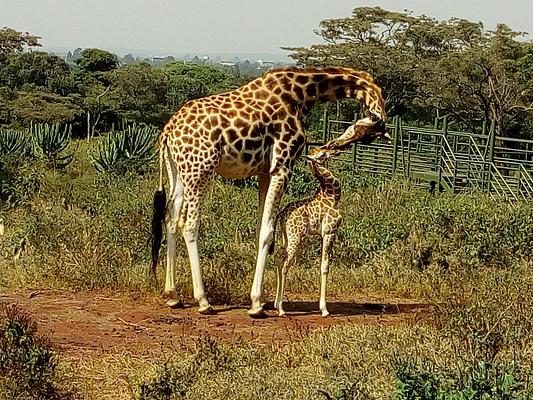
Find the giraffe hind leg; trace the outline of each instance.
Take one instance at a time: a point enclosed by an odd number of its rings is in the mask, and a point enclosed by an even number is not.
[[[329,311],[327,310],[326,299],[326,291],[327,281],[329,270],[329,266],[330,256],[334,240],[334,234],[327,233],[323,235],[322,253],[321,268],[321,288],[320,293],[319,308],[323,317],[329,316]]]
[[[165,221],[167,242],[167,263],[164,296],[167,298],[167,305],[172,308],[179,307],[181,304],[176,288],[175,279],[176,252],[176,238],[177,226],[180,219],[180,215],[182,208],[184,196],[184,189],[183,184],[176,167],[169,157],[166,157],[166,163],[170,186],[170,193]]]
[[[204,314],[213,314],[213,309],[209,303],[205,294],[201,273],[200,260],[198,249],[198,238],[200,219],[200,210],[202,201],[206,191],[211,174],[205,176],[193,185],[189,186],[185,185],[185,197],[179,225],[180,225],[187,249],[191,268],[194,298],[199,304],[199,313]]]

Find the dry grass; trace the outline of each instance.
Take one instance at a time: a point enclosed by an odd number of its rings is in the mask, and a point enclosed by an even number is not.
[[[81,383],[88,398],[129,398],[144,384],[146,389],[164,387],[163,375],[174,385],[171,389],[184,392],[186,398],[319,398],[369,398],[391,398],[395,385],[395,354],[415,366],[429,365],[440,374],[447,366],[458,371],[481,360],[492,363],[517,361],[525,366],[519,373],[531,377],[533,307],[533,205],[525,203],[510,204],[489,199],[482,195],[431,195],[400,181],[385,183],[339,171],[345,193],[341,202],[344,218],[333,261],[328,295],[345,299],[361,294],[399,296],[431,302],[437,306],[429,322],[399,326],[341,327],[324,330],[287,346],[270,348],[253,343],[223,344],[202,340],[199,348],[179,353],[157,365],[134,354],[102,355],[63,360],[66,375]],[[65,171],[43,170],[21,189],[40,187],[38,195],[20,194],[22,205],[0,210],[7,228],[0,245],[0,288],[44,287],[78,289],[102,288],[159,295],[161,283],[157,287],[147,278],[150,253],[148,243],[152,194],[156,184],[155,174],[116,176],[96,175],[87,164],[85,144]],[[213,182],[204,207],[200,247],[207,293],[213,303],[247,304],[256,255],[255,234],[257,194],[252,181],[240,188],[219,179]],[[311,300],[318,297],[318,241],[311,241],[289,272],[288,291]],[[190,275],[184,245],[178,242],[178,289],[184,299],[191,299]],[[298,172],[285,201],[311,193],[315,184],[305,171]],[[270,264],[266,276],[266,288],[272,293],[275,283],[275,272]],[[12,260],[23,239],[28,242],[17,261]],[[163,280],[163,268],[158,268],[159,282]]]

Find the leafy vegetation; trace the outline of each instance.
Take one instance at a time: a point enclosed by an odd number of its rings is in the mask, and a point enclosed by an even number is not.
[[[325,43],[305,47],[287,48],[297,63],[306,66],[340,65],[370,71],[384,90],[389,116],[401,115],[405,122],[431,125],[436,117],[448,116],[449,124],[455,128],[479,131],[483,121],[494,121],[497,134],[531,137],[533,122],[531,115],[533,67],[533,45],[523,40],[523,34],[499,24],[493,32],[485,30],[482,23],[455,18],[443,22],[428,16],[416,16],[408,12],[392,12],[376,7],[358,7],[348,17],[321,21],[318,31]],[[235,88],[245,81],[234,72],[203,64],[172,62],[160,67],[141,62],[119,64],[116,55],[103,50],[91,48],[79,52],[74,65],[44,52],[22,52],[25,46],[38,47],[40,38],[3,27],[0,39],[0,124],[18,128],[28,125],[32,122],[73,123],[73,135],[92,137],[97,133],[110,131],[122,119],[161,126],[185,101]],[[355,101],[344,101],[334,105],[323,105],[342,119],[352,119],[358,107]],[[311,131],[320,129],[321,108],[317,107],[306,119],[307,127]]]
[[[61,126],[58,122],[52,125],[44,124],[40,124],[32,125],[30,129],[32,154],[36,159],[44,159],[54,167],[64,167],[72,161],[73,154],[65,152],[69,144],[69,140],[71,136],[72,126],[70,125]]]
[[[130,170],[141,172],[151,168],[156,155],[155,144],[159,131],[153,127],[145,126],[132,125],[121,131],[112,131],[98,140],[98,146],[95,153],[89,156],[92,164],[98,171],[102,172],[106,171],[110,172],[112,171],[120,173]]]
[[[42,399],[65,399],[74,398],[57,370],[58,362],[57,355],[48,341],[37,333],[36,325],[29,316],[23,313],[14,306],[8,306],[0,303],[0,398],[17,400]]]
[[[353,67],[371,72],[383,88],[391,115],[400,115],[407,120],[423,122],[430,124],[433,117],[447,115],[453,124],[473,130],[480,129],[482,120],[491,120],[496,123],[496,133],[504,135],[522,134],[530,137],[532,125],[531,106],[533,102],[531,65],[532,44],[519,39],[524,35],[500,24],[494,31],[484,31],[482,22],[474,22],[457,18],[441,21],[429,16],[416,16],[408,12],[392,12],[376,7],[360,7],[354,9],[350,17],[321,21],[318,33],[326,43],[303,47],[289,48],[291,55],[299,64],[317,66],[335,65]]]
[[[0,130],[0,157],[9,156],[17,157],[22,155],[26,150],[26,137],[24,132],[12,130]]]

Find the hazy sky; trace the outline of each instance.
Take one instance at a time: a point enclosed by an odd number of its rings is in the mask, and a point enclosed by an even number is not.
[[[307,46],[320,41],[313,31],[323,19],[349,16],[355,6],[380,6],[386,9],[400,11],[406,9],[414,11],[415,15],[425,14],[441,19],[447,19],[454,16],[485,22],[485,28],[492,28],[501,21],[514,29],[533,33],[533,0],[439,0],[385,0],[379,1],[331,0],[118,0],[0,0],[0,26],[6,26],[42,36],[42,44],[48,47],[69,47],[129,48],[174,53],[281,53],[280,46]]]

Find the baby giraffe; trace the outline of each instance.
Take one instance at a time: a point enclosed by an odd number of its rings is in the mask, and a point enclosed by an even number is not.
[[[283,237],[283,246],[286,252],[282,265],[277,265],[277,291],[274,305],[280,316],[284,315],[283,304],[284,285],[287,271],[293,260],[300,245],[307,236],[314,235],[322,236],[321,278],[321,285],[319,307],[323,317],[329,315],[326,305],[326,284],[329,267],[329,260],[335,236],[341,221],[341,217],[338,206],[341,195],[341,188],[340,184],[331,171],[326,168],[326,159],[339,153],[335,151],[322,147],[311,148],[309,154],[304,156],[309,162],[309,166],[313,174],[320,181],[320,187],[313,197],[291,203],[278,215],[278,221]]]

